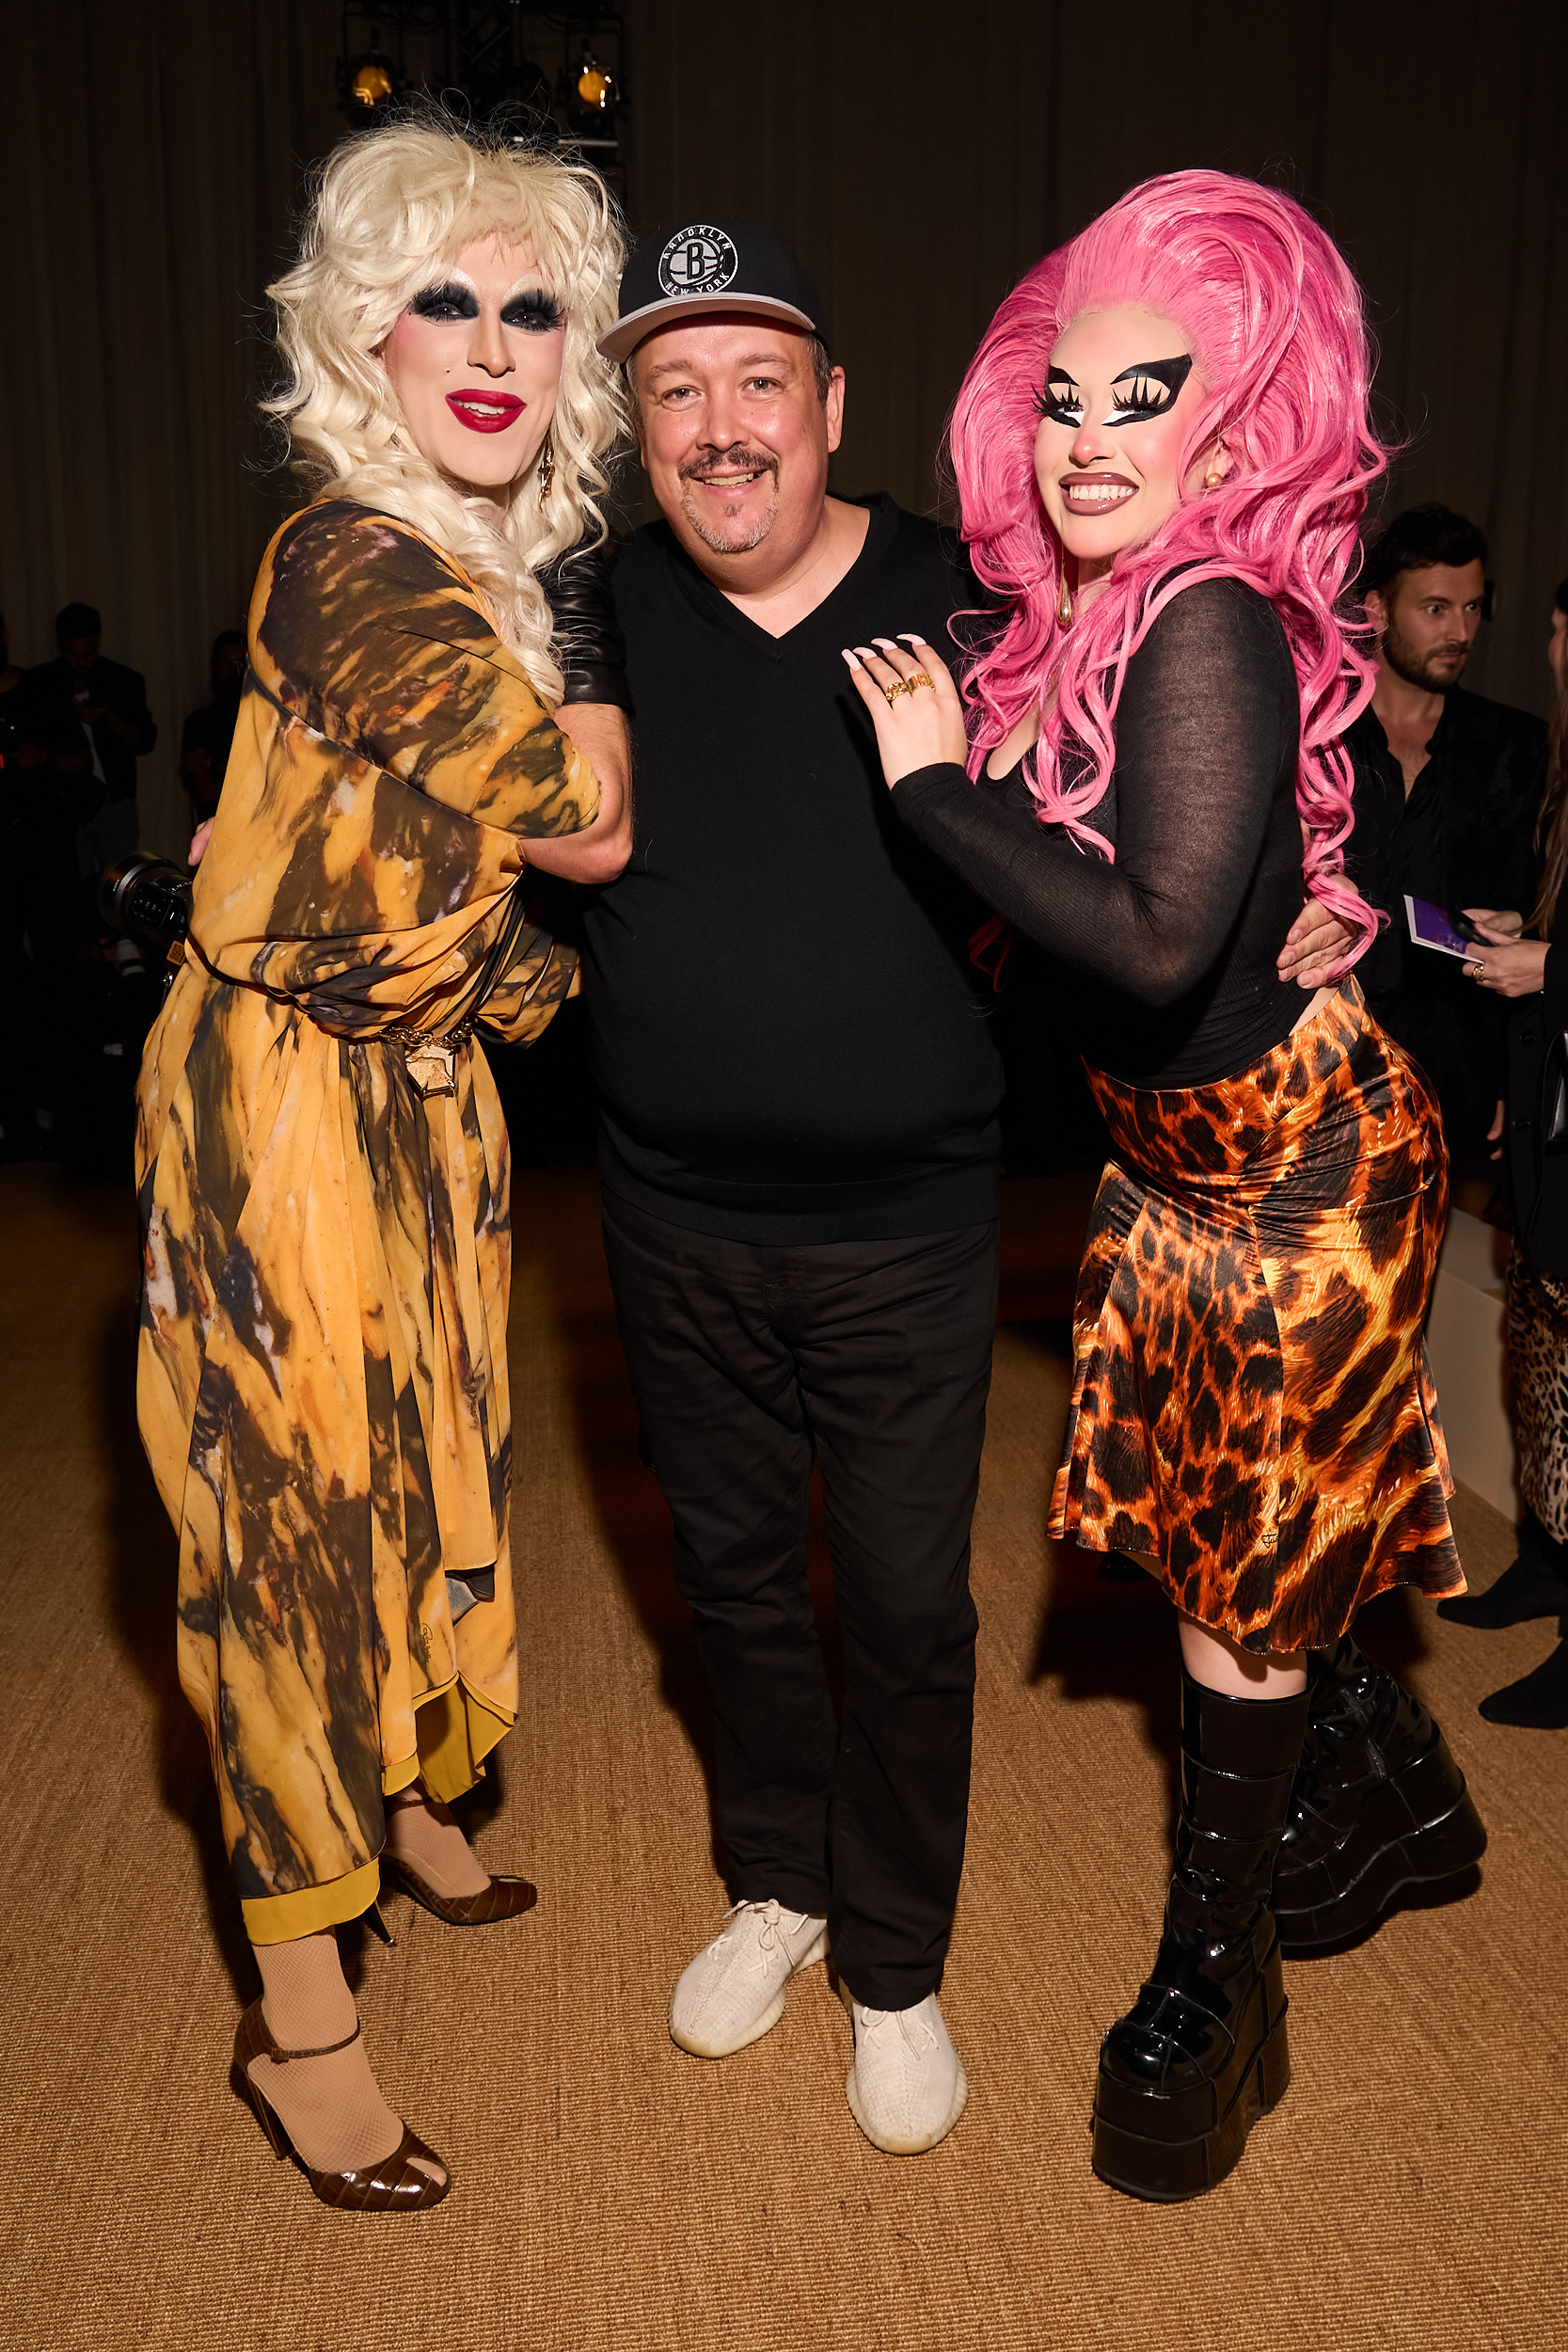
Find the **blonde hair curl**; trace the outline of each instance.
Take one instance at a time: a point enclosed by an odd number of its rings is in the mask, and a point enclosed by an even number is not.
[[[288,430],[293,465],[318,491],[399,516],[452,555],[482,591],[497,628],[536,688],[554,705],[563,690],[552,645],[552,616],[534,572],[591,533],[602,539],[607,527],[598,501],[610,483],[606,460],[625,437],[627,423],[620,370],[598,355],[595,339],[613,322],[626,246],[611,198],[594,172],[546,151],[413,119],[342,142],[320,168],[296,264],[268,288],[289,380],[262,407]],[[527,244],[566,319],[562,377],[551,424],[555,479],[542,506],[535,466],[512,484],[499,523],[492,499],[461,495],[418,450],[388,377],[374,357],[404,309],[469,243],[489,237]]]

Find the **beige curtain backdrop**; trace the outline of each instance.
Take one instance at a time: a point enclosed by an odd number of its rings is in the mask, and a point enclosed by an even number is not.
[[[1365,283],[1383,356],[1378,386],[1386,421],[1406,443],[1391,495],[1448,500],[1488,528],[1500,604],[1466,681],[1503,699],[1545,707],[1544,608],[1568,562],[1568,14],[1560,0],[1371,10],[1349,1],[1129,0],[1107,13],[1039,0],[874,6],[820,0],[744,12],[705,0],[631,0],[626,8],[628,206],[637,226],[730,204],[786,226],[823,284],[850,394],[835,483],[934,511],[942,422],[979,332],[1012,279],[1139,176],[1196,163],[1252,172],[1301,194],[1338,236]],[[342,24],[336,0],[5,0],[0,8],[0,130],[8,284],[0,373],[0,595],[20,660],[47,658],[53,612],[70,596],[103,607],[105,651],[145,671],[162,739],[143,770],[144,836],[172,850],[183,835],[175,766],[181,718],[203,698],[207,645],[216,629],[242,620],[258,554],[292,494],[266,458],[251,405],[266,371],[264,284],[287,251],[305,169],[339,135],[333,67]]]

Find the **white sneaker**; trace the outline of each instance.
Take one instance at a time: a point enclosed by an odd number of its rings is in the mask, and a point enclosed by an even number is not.
[[[794,1974],[825,1959],[829,1948],[825,1917],[793,1913],[772,1899],[742,1902],[733,1907],[719,1936],[685,1968],[670,2000],[670,2035],[680,2047],[697,2056],[718,2058],[736,2052],[767,2034],[784,2012],[786,1983]]]
[[[912,2008],[901,2010],[874,2010],[855,2001],[841,1985],[841,1993],[854,2023],[855,2059],[847,2078],[847,2098],[855,2122],[874,2145],[886,2153],[918,2153],[937,2145],[957,2123],[968,2100],[967,2077],[950,2041],[934,1991]]]

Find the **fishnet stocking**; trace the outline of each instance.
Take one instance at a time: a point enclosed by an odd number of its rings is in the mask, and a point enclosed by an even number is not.
[[[278,2063],[263,2057],[251,2061],[248,2074],[279,2116],[303,2161],[313,2169],[338,2172],[373,2164],[391,2153],[403,2137],[404,2123],[381,2097],[361,2037],[322,2057]],[[342,1975],[335,1935],[327,1931],[293,1941],[253,1947],[263,1983],[263,2017],[276,2042],[284,2049],[321,2049],[355,2032],[356,2004]]]
[[[478,1861],[449,1809],[416,1786],[388,1801],[387,1840],[390,1851],[409,1864],[436,1894],[447,1898],[460,1898],[481,1893],[490,1884],[490,1879]]]

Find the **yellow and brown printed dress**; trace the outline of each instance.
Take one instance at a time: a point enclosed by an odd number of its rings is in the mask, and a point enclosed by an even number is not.
[[[516,1714],[518,1676],[507,1528],[512,1451],[505,1339],[510,1275],[507,1136],[492,1077],[477,1045],[434,1057],[385,1038],[388,1029],[458,1030],[483,992],[483,1025],[511,1042],[535,1038],[575,983],[575,958],[528,920],[521,898],[528,839],[578,832],[597,814],[598,787],[486,620],[477,590],[450,558],[404,523],[339,501],[318,504],[286,523],[263,559],[249,618],[250,672],[212,841],[197,875],[190,948],[149,1042],[139,1086],[137,1176],[145,1256],[138,1400],[142,1438],[179,1538],[179,1673],[209,1736],[227,1844],[253,1941],[281,1941],[358,1915],[375,1895],[386,1796],[420,1774],[443,1798],[469,1786]]]

